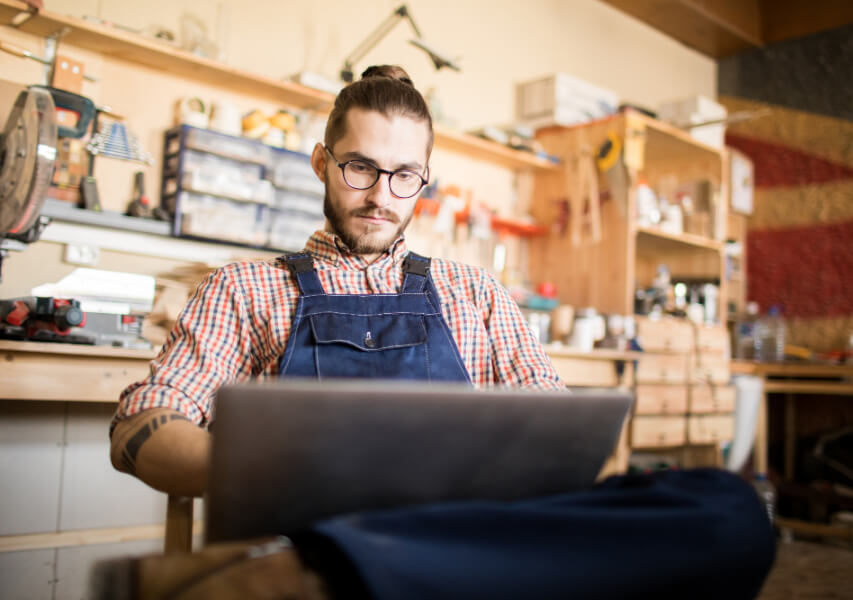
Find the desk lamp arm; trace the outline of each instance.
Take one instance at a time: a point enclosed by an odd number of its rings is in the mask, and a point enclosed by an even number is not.
[[[412,27],[417,37],[420,38],[421,34],[410,13],[406,5],[401,5],[390,15],[360,44],[347,56],[344,62],[344,66],[340,74],[341,78],[348,83],[353,82],[353,65],[357,62],[391,31],[402,19],[407,19]]]

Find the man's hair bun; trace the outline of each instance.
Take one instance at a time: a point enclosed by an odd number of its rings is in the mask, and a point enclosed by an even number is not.
[[[402,67],[394,65],[369,66],[361,75],[362,80],[370,78],[383,78],[395,79],[414,87],[413,82],[406,71]]]

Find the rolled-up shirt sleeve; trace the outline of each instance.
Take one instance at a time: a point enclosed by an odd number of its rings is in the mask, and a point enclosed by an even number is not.
[[[213,395],[221,385],[248,379],[255,370],[246,300],[221,268],[212,273],[201,283],[180,314],[174,327],[158,356],[151,362],[149,375],[143,380],[130,385],[121,393],[118,407],[112,425],[125,418],[150,408],[170,408],[183,414],[191,421],[203,427],[210,421]]]
[[[490,275],[486,275],[481,289],[480,304],[484,323],[489,335],[489,345],[494,372],[498,383],[509,386],[534,388],[544,390],[566,390],[565,385],[561,380],[541,345],[529,326],[516,303],[502,285]]]

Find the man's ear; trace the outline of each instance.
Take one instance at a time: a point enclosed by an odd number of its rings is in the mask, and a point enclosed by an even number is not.
[[[325,182],[326,166],[326,153],[323,144],[318,142],[313,149],[311,157],[311,165],[316,175],[321,181]]]

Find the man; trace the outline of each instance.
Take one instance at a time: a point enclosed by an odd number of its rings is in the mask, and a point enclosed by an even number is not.
[[[157,489],[175,494],[200,495],[204,489],[210,437],[202,427],[212,419],[211,398],[220,385],[250,378],[309,373],[299,371],[309,352],[344,352],[325,363],[337,371],[322,374],[469,381],[478,386],[500,384],[560,390],[561,382],[506,291],[482,269],[442,260],[407,262],[408,252],[402,234],[412,217],[418,195],[428,179],[433,126],[424,100],[410,83],[384,75],[393,68],[368,70],[365,79],[342,92],[328,121],[325,144],[317,144],[310,161],[318,177],[326,183],[326,229],[309,239],[303,260],[239,263],[218,270],[207,279],[189,302],[146,380],[130,386],[122,395],[112,436],[112,460],[116,468],[133,474]],[[423,371],[424,365],[410,364],[419,354],[392,350],[375,353],[376,331],[353,332],[370,352],[347,351],[349,347],[315,349],[304,320],[292,321],[299,301],[311,302],[300,288],[315,285],[318,293],[370,295],[372,320],[401,288],[407,267],[418,268],[406,280],[416,286],[422,283],[442,305],[421,307],[431,328],[429,346],[432,373]],[[399,319],[384,326],[399,332],[407,326]],[[352,325],[351,317],[344,323],[327,322],[326,327],[337,329]],[[347,297],[331,296],[325,301],[347,302]],[[355,313],[345,306],[341,312]]]
[[[212,418],[211,397],[220,385],[253,377],[302,376],[355,376],[462,381],[478,386],[501,384],[559,390],[563,385],[506,291],[482,270],[450,261],[425,259],[408,252],[402,235],[412,216],[416,199],[428,179],[433,127],[426,103],[399,67],[373,67],[339,94],[327,125],[324,143],[316,145],[310,161],[325,186],[326,231],[314,233],[303,253],[269,262],[236,263],[218,270],[208,277],[185,308],[147,379],[124,390],[114,424],[111,456],[114,466],[172,494],[198,495],[205,489],[210,441],[203,428]],[[561,597],[565,594],[582,596],[591,565],[599,567],[597,588],[610,597],[625,597],[631,581],[612,586],[601,559],[621,546],[622,535],[604,531],[615,524],[634,523],[638,533],[656,531],[665,518],[684,519],[683,511],[636,513],[613,520],[610,503],[675,502],[669,495],[708,493],[712,507],[700,513],[714,528],[726,513],[717,508],[720,490],[735,490],[726,507],[761,515],[757,499],[744,495],[744,484],[714,473],[650,483],[637,493],[620,481],[590,494],[514,503],[452,503],[332,519],[294,536],[299,556],[279,551],[281,571],[302,573],[300,559],[320,571],[339,596],[354,597],[358,592],[381,598]],[[756,563],[766,568],[767,524],[745,546],[765,550]],[[629,574],[636,577],[647,565],[631,550]],[[659,541],[643,540],[654,548],[669,547],[668,534]],[[425,324],[415,326],[407,317],[416,312]],[[761,581],[746,576],[747,588]],[[696,509],[692,495],[685,511]],[[600,534],[598,551],[589,549]],[[323,343],[344,338],[345,344]]]

